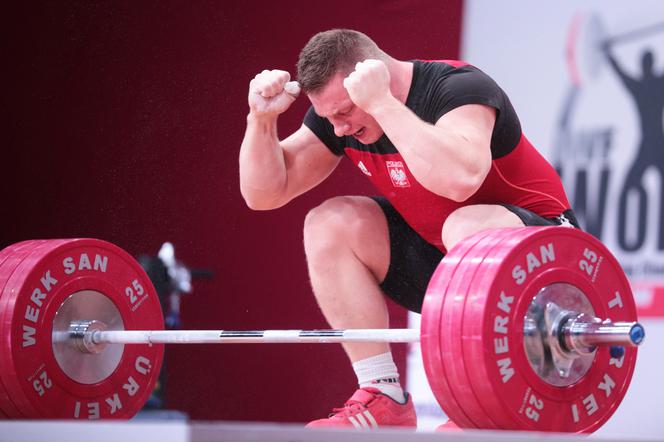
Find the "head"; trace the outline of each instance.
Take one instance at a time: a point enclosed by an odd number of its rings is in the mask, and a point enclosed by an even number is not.
[[[388,61],[389,57],[366,35],[356,31],[344,29],[334,29],[314,35],[301,51],[297,65],[297,79],[303,90],[308,95],[317,114],[328,119],[333,126],[337,135],[353,135],[365,144],[377,141],[383,133],[381,128],[371,116],[355,106],[343,86],[343,79],[354,70],[356,63],[370,58]]]
[[[654,56],[652,50],[647,50],[643,52],[641,60],[642,69],[643,75],[653,74]]]

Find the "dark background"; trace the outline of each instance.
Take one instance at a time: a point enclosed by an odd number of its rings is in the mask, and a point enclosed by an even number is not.
[[[195,293],[182,301],[183,328],[199,329],[325,328],[325,323],[310,292],[302,244],[302,224],[307,211],[333,195],[373,193],[366,179],[347,161],[322,185],[276,212],[253,212],[244,205],[238,186],[238,153],[245,125],[248,80],[263,69],[280,68],[293,72],[299,50],[314,33],[336,27],[354,28],[370,35],[389,53],[401,59],[458,58],[462,0],[291,2],[201,1],[94,1],[30,2],[3,8],[2,177],[0,247],[28,238],[95,237],[114,242],[136,256],[156,252],[163,241],[173,241],[180,259],[190,266],[212,268],[216,278],[195,283]],[[340,406],[355,389],[355,378],[339,345],[224,346],[169,346],[167,407],[184,411],[195,419],[302,421],[325,416],[332,406]],[[303,97],[279,120],[282,137],[298,127],[309,100]],[[405,311],[392,307],[392,327],[406,327]],[[395,355],[404,377],[406,346],[395,346]]]

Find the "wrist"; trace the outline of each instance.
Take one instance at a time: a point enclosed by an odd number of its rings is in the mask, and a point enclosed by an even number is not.
[[[278,118],[279,114],[265,113],[259,113],[250,111],[247,117],[247,124],[270,125],[275,124]]]
[[[376,119],[387,112],[391,112],[396,107],[403,105],[391,94],[387,94],[374,100],[366,107],[365,112],[371,115]]]

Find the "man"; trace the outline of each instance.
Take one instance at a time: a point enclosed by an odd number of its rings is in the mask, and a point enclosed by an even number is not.
[[[476,68],[457,61],[431,62],[397,60],[382,51],[369,37],[356,31],[337,29],[314,35],[301,52],[298,63],[298,82],[312,103],[301,127],[282,141],[277,137],[277,119],[296,98],[296,88],[287,72],[275,70],[261,72],[250,82],[247,128],[240,152],[240,183],[243,196],[252,210],[276,209],[325,180],[345,154],[382,193],[383,197],[340,196],[330,199],[311,211],[305,219],[304,242],[312,288],[323,314],[332,328],[387,328],[389,323],[385,294],[412,311],[420,311],[429,278],[447,250],[466,237],[485,228],[576,223],[558,176],[522,134],[518,119],[505,93],[487,76]],[[412,399],[402,389],[388,343],[345,343],[344,348],[357,375],[359,388],[347,403],[328,418],[311,422],[309,426],[354,426],[358,428],[382,426],[417,426]]]

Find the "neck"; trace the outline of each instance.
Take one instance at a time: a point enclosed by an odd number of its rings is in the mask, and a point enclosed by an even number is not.
[[[413,73],[413,63],[409,62],[401,61],[394,59],[389,59],[387,65],[390,72],[390,88],[393,95],[402,103],[406,102],[412,81]]]

